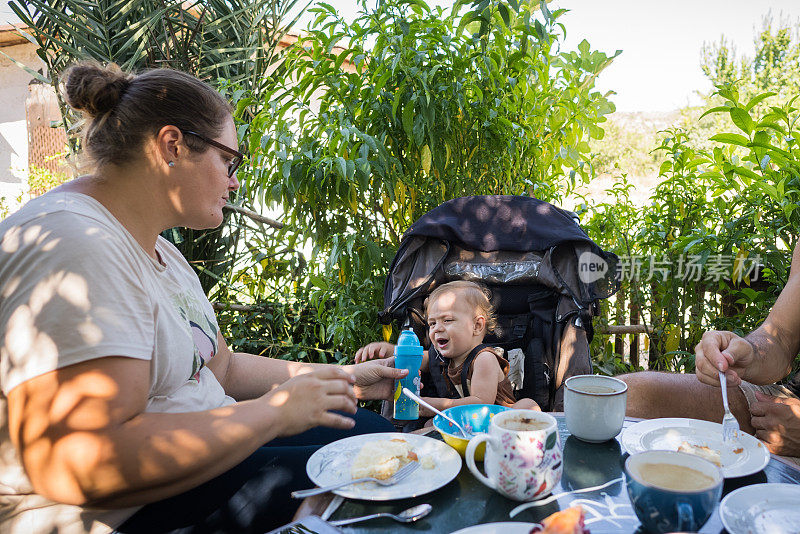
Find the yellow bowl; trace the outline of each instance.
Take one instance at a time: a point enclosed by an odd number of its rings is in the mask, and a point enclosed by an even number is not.
[[[452,447],[463,457],[464,457],[469,440],[451,435],[440,431],[445,442]],[[481,443],[476,449],[475,456],[476,461],[483,461],[485,453],[485,443]]]
[[[487,432],[492,417],[498,413],[508,410],[509,408],[497,405],[476,404],[451,407],[442,412],[456,421],[464,428],[475,433]],[[438,414],[433,418],[433,426],[442,436],[445,442],[452,447],[463,457],[465,453],[469,440],[463,437],[457,427]],[[483,461],[485,452],[485,443],[477,446],[475,457],[476,461]]]

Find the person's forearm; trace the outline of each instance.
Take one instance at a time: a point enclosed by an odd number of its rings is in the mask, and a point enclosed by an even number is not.
[[[785,377],[791,370],[791,365],[800,348],[800,312],[797,304],[800,299],[800,243],[795,247],[789,278],[763,324],[745,338],[754,348],[752,364],[740,378],[758,384],[772,383]]]
[[[765,324],[749,334],[744,338],[753,346],[753,363],[742,378],[749,382],[762,385],[773,383],[782,379],[791,371],[791,364],[797,351],[797,347],[790,347],[787,339],[775,328],[770,329]]]
[[[245,353],[233,353],[228,367],[224,376],[220,380],[227,394],[238,400],[254,399],[268,392],[293,377],[309,372],[326,364],[320,364],[282,360]]]
[[[78,505],[115,508],[145,504],[182,493],[207,481],[235,466],[266,442],[277,436],[280,430],[278,400],[265,398],[202,412],[170,414],[164,413],[143,413],[126,422],[99,432],[73,432],[50,443],[51,468],[44,478],[46,487],[35,489],[57,501]]]

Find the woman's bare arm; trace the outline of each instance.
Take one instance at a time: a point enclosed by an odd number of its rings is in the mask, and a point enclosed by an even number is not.
[[[218,339],[218,353],[209,361],[208,366],[219,379],[227,394],[238,400],[252,399],[272,390],[289,379],[322,369],[333,368],[339,369],[353,376],[356,396],[360,399],[389,399],[393,390],[393,381],[406,375],[407,371],[393,368],[394,357],[359,364],[342,366],[290,361],[265,357],[246,353],[237,353],[231,352],[221,334]]]
[[[308,373],[323,366],[316,364],[276,359],[245,353],[233,353],[221,333],[217,337],[218,347],[216,355],[208,361],[207,365],[223,386],[227,394],[238,400],[244,400],[256,398],[270,391],[295,376]]]
[[[317,424],[345,428],[352,426],[352,420],[327,411],[338,410],[354,412],[356,407],[349,374],[332,366],[292,380],[253,400],[211,410],[188,413],[145,413],[150,377],[150,362],[125,357],[107,357],[62,368],[31,379],[14,388],[8,395],[9,425],[11,437],[36,492],[57,502],[86,506],[121,507],[148,503],[181,493],[215,477],[239,463],[261,445],[275,437],[296,434]]]

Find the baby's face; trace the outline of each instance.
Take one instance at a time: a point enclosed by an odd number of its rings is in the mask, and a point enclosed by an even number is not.
[[[432,343],[444,358],[458,358],[467,354],[482,341],[483,329],[477,329],[475,312],[464,299],[454,292],[449,291],[439,295],[434,301],[429,303],[427,313],[428,317],[429,337]]]

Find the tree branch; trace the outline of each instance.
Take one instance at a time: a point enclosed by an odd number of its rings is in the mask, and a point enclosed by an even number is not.
[[[261,215],[251,210],[238,206],[230,204],[226,204],[224,208],[246,216],[254,221],[268,225],[276,229],[281,229],[285,227],[283,223]]]

